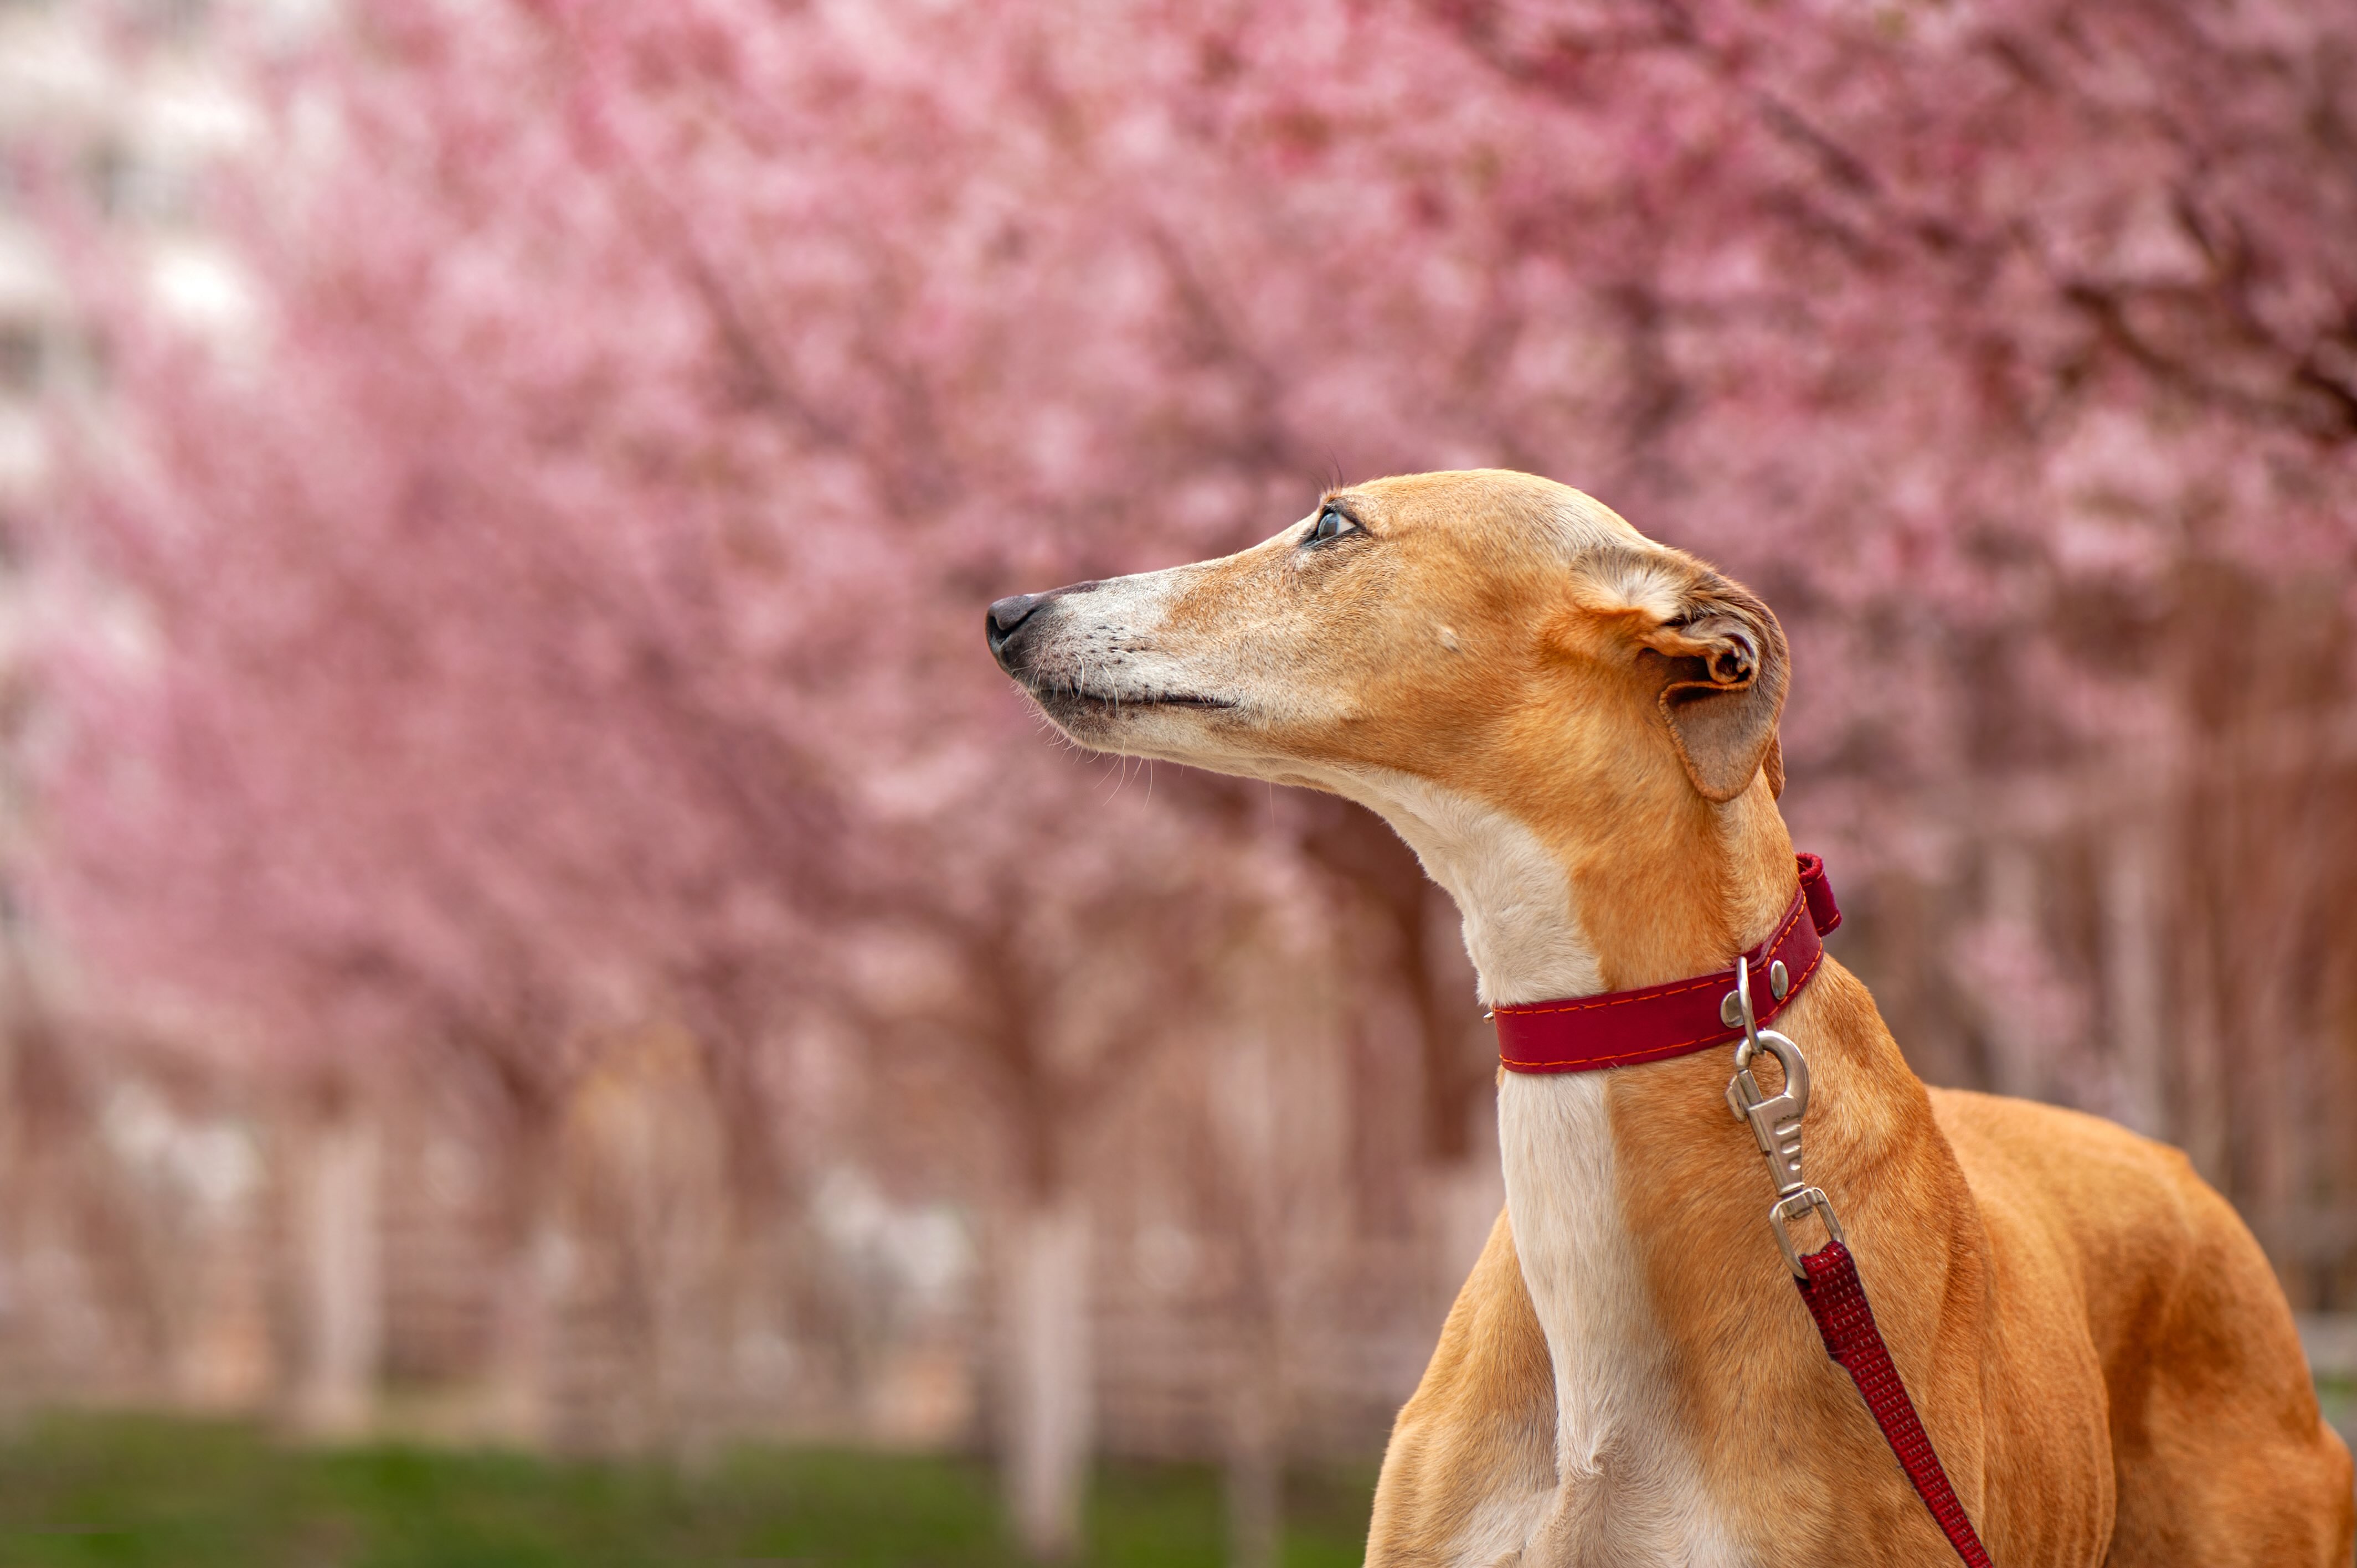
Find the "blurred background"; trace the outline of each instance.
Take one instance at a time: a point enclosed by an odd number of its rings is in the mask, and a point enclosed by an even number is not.
[[[1448,905],[1381,823],[1337,801],[1075,755],[1048,736],[984,654],[980,610],[994,596],[1230,551],[1303,515],[1331,479],[1494,463],[1570,481],[1762,592],[1794,644],[1785,810],[1849,912],[1833,950],[1865,976],[1924,1078],[2078,1104],[2175,1143],[2237,1204],[2279,1270],[2339,1420],[2357,1383],[2357,13],[2268,0],[1898,0],[1767,9],[1720,0],[1053,4],[1053,0],[5,0],[0,49],[0,1563],[1356,1562],[1374,1457],[1499,1204],[1488,1036]]]

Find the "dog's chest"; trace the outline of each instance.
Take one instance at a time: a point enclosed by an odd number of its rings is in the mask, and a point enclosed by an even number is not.
[[[1617,1563],[1737,1564],[1741,1555],[1706,1491],[1681,1423],[1657,1312],[1622,1216],[1603,1072],[1558,1075],[1507,1074],[1500,1091],[1501,1140],[1512,1227],[1526,1283],[1554,1359],[1559,1492],[1534,1515],[1525,1563],[1598,1561]]]

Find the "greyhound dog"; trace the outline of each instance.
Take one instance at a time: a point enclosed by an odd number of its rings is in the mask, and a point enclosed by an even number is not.
[[[1383,815],[1458,905],[1483,1003],[1500,1010],[1728,971],[1795,906],[1795,859],[1778,806],[1787,650],[1778,621],[1754,595],[1572,489],[1523,474],[1484,470],[1382,479],[1330,492],[1308,517],[1231,557],[998,601],[986,617],[993,655],[1064,733],[1084,746],[1340,793]],[[1897,1370],[1962,1504],[1996,1564],[2347,1565],[2354,1530],[2350,1454],[2322,1420],[2285,1298],[2248,1230],[2178,1153],[2092,1117],[2023,1101],[1926,1088],[1908,1068],[1864,985],[1829,958],[1813,969],[1776,1021],[1813,1069],[1809,1161],[1841,1217]],[[1498,1117],[1508,1201],[1389,1440],[1366,1554],[1372,1564],[1929,1564],[1953,1558],[1947,1541],[1789,1287],[1751,1139],[1729,1118],[1726,1058],[1715,1050],[1593,1073],[1501,1073]]]

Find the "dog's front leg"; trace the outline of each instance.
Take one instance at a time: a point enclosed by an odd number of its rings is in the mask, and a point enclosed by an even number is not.
[[[1484,1568],[1514,1563],[1557,1506],[1557,1421],[1552,1361],[1527,1291],[1507,1218],[1502,1212],[1480,1259],[1458,1297],[1419,1387],[1394,1423],[1375,1498],[1366,1560],[1370,1568]]]

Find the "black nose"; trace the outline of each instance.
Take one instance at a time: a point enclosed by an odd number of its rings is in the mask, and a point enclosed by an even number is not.
[[[1014,595],[996,601],[988,607],[985,618],[986,641],[996,660],[1011,674],[1019,674],[1022,656],[1017,635],[1043,606],[1064,596],[1086,592],[1100,585],[1093,580],[1035,595]]]
[[[991,605],[986,613],[986,635],[994,652],[1049,596],[1021,594],[1001,598]]]
[[[998,600],[989,607],[985,618],[985,632],[988,647],[996,661],[1010,674],[1019,673],[1017,662],[1020,654],[1009,648],[1016,633],[1034,612],[1053,595],[1014,595]]]

